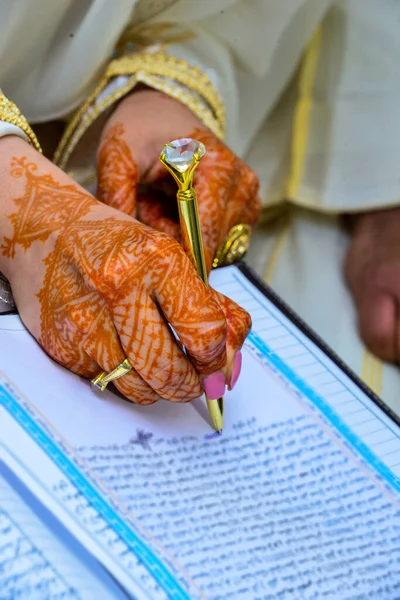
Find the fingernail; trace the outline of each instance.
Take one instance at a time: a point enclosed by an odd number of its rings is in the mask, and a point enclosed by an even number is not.
[[[242,363],[242,355],[241,351],[238,351],[235,356],[231,379],[229,386],[229,390],[232,390],[235,386],[238,380],[241,371]]]
[[[206,394],[209,399],[217,399],[224,395],[225,391],[225,377],[223,372],[219,372],[205,378],[204,381],[204,389]]]

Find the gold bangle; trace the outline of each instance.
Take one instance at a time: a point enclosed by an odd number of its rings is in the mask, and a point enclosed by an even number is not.
[[[118,58],[111,61],[104,76],[93,92],[76,112],[69,123],[56,151],[53,160],[59,167],[65,170],[70,156],[85,133],[98,117],[119,100],[127,94],[139,83],[143,83],[168,95],[177,99],[186,106],[212,131],[219,137],[224,138],[225,116],[225,109],[220,97],[206,74],[201,72],[198,67],[192,67],[185,61],[166,55],[164,51],[159,51],[155,53],[147,52]],[[104,90],[112,79],[122,75],[129,75],[129,79],[117,89],[108,95],[102,101],[97,102],[98,97]]]
[[[198,97],[199,93],[189,88],[190,92],[186,90],[187,86],[171,77],[165,77],[139,72],[136,77],[138,81],[165,94],[178,100],[188,108],[218,137],[224,139],[224,129],[221,125],[220,121],[206,103]]]
[[[53,162],[62,169],[65,170],[70,156],[85,133],[98,117],[116,102],[121,99],[133,89],[137,82],[136,77],[130,77],[128,81],[97,104],[94,102],[106,86],[109,80],[104,78],[91,95],[73,116],[64,133],[60,141],[53,158]]]
[[[225,123],[225,108],[219,93],[211,82],[207,74],[203,72],[196,66],[192,67],[187,61],[165,54],[165,50],[153,53],[149,52],[128,56],[124,56],[111,62],[108,69],[109,76],[125,75],[128,73],[134,73],[137,75],[146,74],[152,76],[158,76],[172,80],[181,84],[189,90],[194,92],[204,99],[214,113],[217,121],[219,122],[221,129],[224,129]]]
[[[0,92],[0,120],[9,123],[18,127],[24,132],[27,137],[28,142],[39,152],[42,153],[42,149],[36,136],[26,119],[16,105]]]

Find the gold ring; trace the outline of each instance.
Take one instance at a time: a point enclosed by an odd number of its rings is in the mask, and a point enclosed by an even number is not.
[[[104,391],[109,383],[123,376],[131,370],[132,370],[132,366],[127,358],[123,362],[118,365],[115,369],[108,373],[103,371],[90,382],[101,391]]]
[[[234,264],[242,259],[246,253],[250,245],[251,236],[252,230],[250,226],[245,224],[238,224],[231,229],[227,237],[219,248],[215,256],[212,267],[217,268]]]

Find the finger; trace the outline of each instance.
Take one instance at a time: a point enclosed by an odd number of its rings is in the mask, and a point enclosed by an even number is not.
[[[57,356],[57,352],[49,352],[44,348],[51,357],[57,362],[72,372],[81,377],[91,379],[95,377],[99,372],[99,367],[96,361],[95,361],[89,357],[83,349],[79,350],[76,352],[73,360],[65,362],[61,358]]]
[[[245,167],[247,171],[244,176],[245,182],[244,188],[247,192],[243,204],[243,208],[241,218],[238,219],[238,222],[246,224],[253,227],[258,223],[261,212],[261,199],[259,195],[259,180],[255,173],[246,167]]]
[[[237,174],[234,185],[232,187],[231,194],[226,205],[222,229],[225,237],[233,226],[242,223],[252,226],[257,222],[258,212],[258,200],[257,196],[259,184],[258,179],[254,172],[249,169],[244,163],[239,163],[237,170]]]
[[[158,279],[154,283],[154,292],[156,300],[167,320],[172,326],[189,353],[200,375],[205,376],[225,369],[226,355],[225,345],[227,333],[225,316],[212,294],[211,290],[202,282],[180,245],[167,238],[170,248],[164,251],[159,243],[160,254],[159,261],[164,263]]]
[[[225,315],[227,323],[226,356],[225,380],[229,389],[232,389],[236,383],[240,373],[241,363],[241,349],[251,329],[251,318],[248,312],[246,311],[230,299],[214,290],[214,294]]]
[[[170,204],[174,202],[176,208],[176,200],[161,196],[154,193],[149,192],[138,195],[137,200],[137,219],[141,222],[178,240],[180,240],[180,226],[178,222],[174,221],[171,216]]]
[[[97,363],[88,355],[82,342],[82,321],[80,313],[79,298],[84,296],[87,304],[97,309],[96,294],[88,292],[80,278],[72,278],[63,288],[68,290],[67,296],[62,290],[53,294],[46,294],[46,301],[44,315],[39,330],[24,319],[25,324],[35,338],[49,356],[64,367],[81,377],[92,378],[98,374],[99,370]],[[70,272],[66,269],[69,277]]]
[[[104,303],[104,307],[100,310],[92,324],[90,329],[85,335],[82,344],[82,346],[87,354],[95,363],[97,367],[96,373],[92,375],[92,378],[99,374],[99,370],[109,373],[125,360],[126,356],[123,350],[112,320],[112,316],[108,306]],[[113,384],[127,399],[139,404],[150,404],[157,401],[159,397],[154,391],[140,376],[134,368],[122,377],[114,381]]]
[[[122,125],[118,123],[110,128],[99,150],[97,163],[98,169],[98,183],[97,198],[102,202],[134,217],[136,214],[136,190],[139,176],[137,167],[131,153],[131,151],[124,137],[124,129]]]
[[[154,391],[143,379],[133,367],[128,373],[113,382],[114,386],[128,399],[137,404],[144,405],[148,405],[153,404],[161,398]]]
[[[377,356],[384,361],[393,362],[399,360],[398,352],[399,346],[397,341],[398,333],[398,314],[396,300],[392,295],[378,290],[371,290],[370,293],[365,295],[359,302],[359,324],[360,334],[367,347]]]
[[[236,177],[237,159],[222,145],[216,149],[208,150],[198,167],[194,179],[194,184],[197,194],[200,220],[207,267],[210,268],[212,261],[219,246],[226,235],[223,230],[223,221],[226,204]]]
[[[261,200],[260,196],[257,194],[251,197],[249,201],[244,208],[240,222],[248,225],[252,227],[256,226],[260,218],[262,206]]]
[[[156,162],[151,165],[141,178],[141,182],[145,184],[156,184],[159,188],[164,190],[167,194],[172,194],[176,189],[176,185],[170,176],[168,172],[158,159]]]
[[[174,402],[184,402],[199,397],[202,393],[199,377],[193,365],[181,350],[164,318],[144,287],[140,286],[134,288],[129,296],[119,301],[113,309],[113,317],[124,352],[136,370],[158,396]]]

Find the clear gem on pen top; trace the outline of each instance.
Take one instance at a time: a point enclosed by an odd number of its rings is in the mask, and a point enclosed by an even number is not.
[[[163,152],[165,155],[165,161],[172,166],[174,166],[178,171],[183,172],[192,164],[193,157],[196,153],[200,157],[204,156],[206,150],[204,144],[195,140],[188,138],[181,138],[173,141],[165,146]]]

